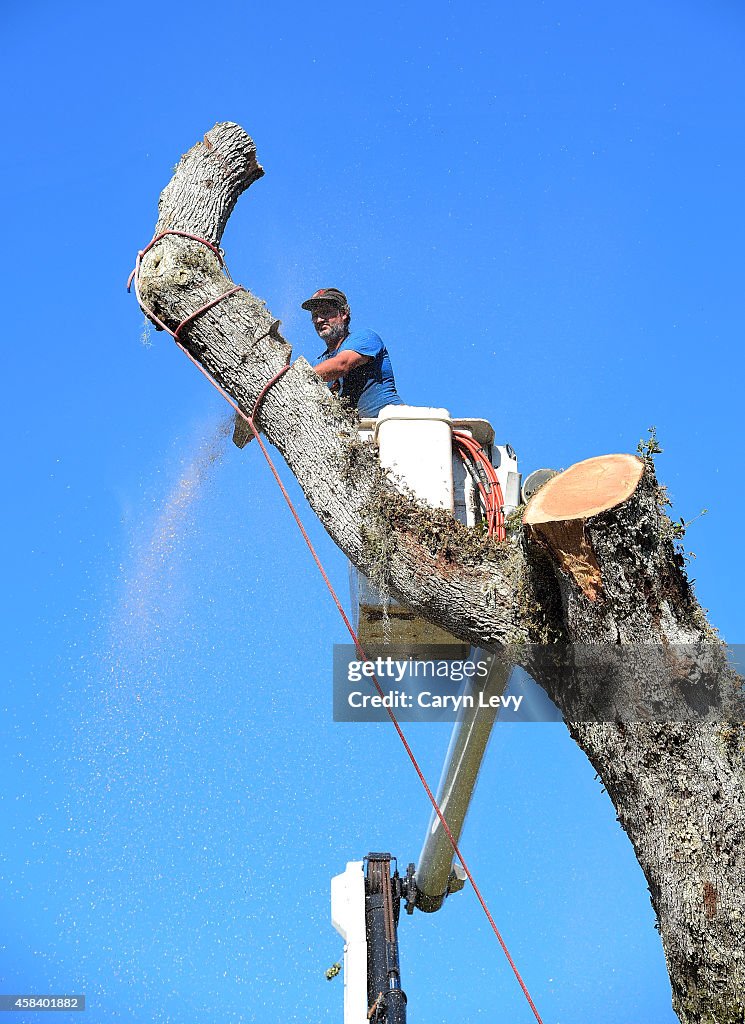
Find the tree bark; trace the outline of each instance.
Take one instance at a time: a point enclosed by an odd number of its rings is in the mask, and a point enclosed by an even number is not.
[[[636,475],[630,455],[584,461],[549,482],[534,498],[524,517],[527,532],[555,553],[565,626],[583,665],[568,685],[566,674],[551,694],[563,711],[572,735],[588,756],[606,788],[647,879],[671,979],[674,1007],[682,1022],[742,1023],[745,1013],[745,929],[743,891],[745,880],[745,797],[741,788],[745,772],[740,681],[728,668],[725,655],[694,596],[673,543],[672,525],[661,510],[659,489],[649,466]],[[660,720],[642,721],[644,708]],[[587,484],[600,473],[603,487]],[[603,685],[599,694],[594,683],[599,674]],[[597,707],[596,722],[586,712]],[[581,494],[591,497],[582,509]]]
[[[373,445],[358,440],[355,415],[345,411],[301,357],[266,393],[256,420],[266,438],[280,451],[333,540],[359,569],[411,609],[478,647],[504,648],[546,688],[601,778],[647,878],[670,973],[674,1007],[682,1022],[745,1023],[745,925],[741,895],[745,878],[744,732],[736,700],[738,682],[728,668],[725,653],[688,584],[649,460],[623,455],[586,461],[548,482],[527,507],[524,520],[503,544],[476,535],[444,512],[434,511],[397,492],[380,470]],[[248,415],[262,388],[290,359],[291,350],[263,301],[248,292],[235,293],[196,318],[183,332],[183,345]],[[218,243],[239,195],[262,174],[252,140],[235,124],[218,124],[182,158],[160,199],[156,233],[175,228]],[[143,257],[140,276],[141,299],[172,329],[196,309],[230,288],[213,253],[200,243],[169,234]]]

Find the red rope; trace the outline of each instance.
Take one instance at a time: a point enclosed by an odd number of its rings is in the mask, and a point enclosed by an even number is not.
[[[242,287],[237,285],[189,316],[173,331],[157,318],[141,300],[138,287],[139,270],[142,258],[154,244],[167,234],[181,235],[202,243],[213,251],[224,266],[221,253],[215,245],[197,236],[178,231],[165,231],[154,238],[145,249],[138,252],[136,263],[128,282],[128,291],[134,279],[136,297],[143,310],[168,333],[173,337],[179,347],[209,381],[248,424],[254,435],[305,542],[361,659],[365,662],[369,660],[296,510],[256,425],[255,418],[267,393],[289,369],[289,364],[284,366],[266,383],[257,397],[250,415],[246,414],[206,369],[186,349],[178,336],[180,330],[197,316]],[[464,858],[440,807],[428,784],[411,748],[392,709],[385,708],[456,856],[466,875],[528,1003],[538,1023],[543,1024],[541,1017],[499,931],[477,884]],[[371,678],[380,697],[386,696],[376,676],[372,674]]]
[[[440,807],[424,776],[396,717],[391,708],[385,708],[451,845],[469,881],[529,1005],[539,1024],[543,1024],[541,1017],[499,931],[482,894],[463,856]],[[369,661],[317,554],[270,456],[254,425],[253,418],[259,404],[257,400],[251,417],[245,417],[254,433],[268,464],[337,608],[362,660]],[[370,677],[379,695],[384,698],[384,692],[375,674]],[[265,391],[286,371],[286,367],[266,386]]]

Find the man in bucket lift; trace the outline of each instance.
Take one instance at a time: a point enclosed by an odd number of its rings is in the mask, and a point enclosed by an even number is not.
[[[360,329],[350,332],[350,308],[345,294],[336,288],[318,289],[301,307],[310,312],[313,325],[320,338],[326,343],[326,349],[317,359],[314,370],[323,381],[334,382],[332,390],[356,408],[360,417],[376,417],[384,406],[404,404],[397,393],[391,362],[387,350],[378,334],[368,329]]]
[[[309,311],[316,331],[326,345],[326,349],[316,360],[315,371],[322,380],[332,383],[332,390],[356,408],[360,417],[376,417],[384,406],[404,404],[398,395],[389,355],[379,335],[369,329],[360,329],[350,333],[350,309],[345,294],[336,288],[319,289],[301,307]],[[254,438],[251,429],[241,415],[237,413],[234,422],[233,442],[241,449]]]

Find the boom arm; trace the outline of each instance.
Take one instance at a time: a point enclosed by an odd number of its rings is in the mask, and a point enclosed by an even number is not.
[[[349,862],[345,873],[332,878],[332,923],[344,940],[344,1024],[406,1024],[406,997],[401,985],[397,932],[401,898],[406,898],[406,910],[411,914],[416,906],[427,913],[439,909],[448,894],[463,888],[464,877],[459,866],[453,867],[453,849],[438,817],[433,813],[417,867],[411,864],[404,880],[395,868],[391,874],[392,856],[387,853],[369,853],[365,861]],[[439,786],[437,800],[454,838],[459,839],[497,712],[475,700],[474,707],[463,711],[454,727]],[[483,689],[486,696],[502,694],[509,678],[510,666],[494,657]],[[471,655],[474,661],[492,657],[484,651],[478,650]]]

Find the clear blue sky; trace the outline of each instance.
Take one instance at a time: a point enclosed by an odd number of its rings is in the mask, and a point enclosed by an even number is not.
[[[390,727],[331,722],[331,648],[344,632],[254,446],[243,452],[216,440],[226,407],[167,338],[154,332],[142,343],[143,318],[123,287],[137,251],[152,236],[158,196],[179,156],[218,120],[237,120],[255,138],[266,175],[241,201],[223,238],[234,277],[266,299],[298,353],[313,357],[319,345],[299,302],[319,286],[341,286],[350,296],[355,322],[385,337],[405,400],[488,418],[517,451],[524,471],[634,447],[653,423],[665,449],[657,468],[684,520],[710,509],[687,536],[698,595],[728,641],[744,641],[741,589],[743,265],[743,11],[735,2],[452,4],[205,4],[133,2],[125,6],[7,3],[2,16],[5,403],[6,680],[0,762],[0,992],[86,992],[92,1022],[342,1021],[342,985],[322,976],[342,948],[328,921],[328,878],[371,849],[390,849],[404,864],[418,853],[429,810]],[[643,877],[589,764],[559,724],[498,726],[462,845],[547,1024],[671,1022],[669,987]],[[470,891],[435,915],[402,922],[402,957],[411,1021],[533,1019]],[[448,729],[422,725],[407,729],[428,777],[436,783]],[[306,520],[342,592],[347,566],[305,507]]]

